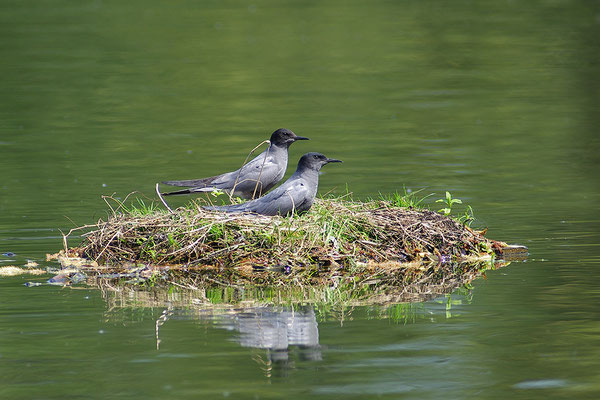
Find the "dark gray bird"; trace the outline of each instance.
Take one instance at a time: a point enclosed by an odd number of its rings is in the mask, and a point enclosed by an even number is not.
[[[334,159],[330,159],[319,153],[312,152],[304,155],[300,158],[297,169],[293,175],[285,182],[277,188],[265,196],[245,203],[233,205],[205,207],[206,209],[219,211],[232,212],[247,212],[270,216],[275,215],[287,215],[295,211],[300,213],[308,211],[312,205],[317,192],[320,169],[325,165],[331,162],[343,162],[340,160]]]
[[[278,183],[285,174],[288,162],[288,150],[291,144],[298,140],[310,140],[305,137],[295,135],[290,129],[279,129],[271,134],[269,147],[263,152],[238,170],[215,176],[193,180],[165,181],[161,183],[168,185],[190,187],[186,189],[162,194],[164,195],[175,195],[222,190],[233,195],[248,199],[259,197]]]

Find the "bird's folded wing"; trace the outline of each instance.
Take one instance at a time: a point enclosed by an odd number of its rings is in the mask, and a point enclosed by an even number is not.
[[[241,168],[232,172],[226,173],[219,175],[204,178],[188,180],[179,180],[163,181],[162,183],[167,185],[183,187],[204,188],[211,190],[211,188],[231,188],[235,183],[239,184],[242,182],[257,182],[260,176],[262,181],[269,180],[271,174],[274,176],[279,172],[279,168],[274,157],[263,152]]]
[[[286,214],[300,207],[306,200],[309,196],[309,192],[306,186],[301,182],[295,182],[294,184],[284,188],[281,187],[276,189],[268,195],[255,201],[257,202],[251,208],[251,211],[261,214],[266,215]]]
[[[271,157],[267,157],[267,160],[256,158],[240,169],[229,173],[224,174],[218,177],[210,184],[217,186],[224,185],[228,185],[232,186],[237,180],[237,184],[248,182],[257,182],[260,178],[263,182],[270,179],[271,175],[275,175],[278,170],[278,166]]]
[[[200,179],[188,180],[180,180],[166,181],[160,182],[166,185],[184,187],[204,187],[212,183],[214,180],[219,178],[221,176],[214,176]]]

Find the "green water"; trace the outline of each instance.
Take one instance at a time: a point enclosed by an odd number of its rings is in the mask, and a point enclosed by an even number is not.
[[[45,266],[45,254],[61,249],[61,232],[108,215],[101,195],[152,197],[157,180],[199,178],[239,167],[248,151],[281,126],[312,139],[291,146],[289,177],[302,153],[316,150],[345,163],[324,167],[319,193],[345,193],[347,185],[357,199],[409,188],[429,195],[430,204],[447,190],[475,209],[475,228],[489,227],[489,237],[529,246],[530,260],[493,271],[473,283],[473,291],[410,306],[360,307],[349,309],[300,308],[291,320],[288,308],[205,314],[173,309],[161,326],[157,350],[156,324],[165,307],[118,307],[98,290],[22,286],[28,280],[43,281],[49,277],[0,277],[0,399],[390,398],[424,399],[593,398],[600,397],[600,182],[599,176],[600,6],[592,1],[326,1],[322,2],[146,1],[1,1],[0,7],[0,254],[0,267],[36,261]],[[309,331],[310,344],[295,339]]]

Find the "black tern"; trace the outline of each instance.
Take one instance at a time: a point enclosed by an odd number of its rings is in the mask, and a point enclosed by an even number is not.
[[[267,192],[279,182],[285,174],[288,162],[288,150],[291,144],[298,140],[310,140],[306,137],[298,136],[288,129],[279,129],[272,133],[269,146],[266,150],[236,171],[230,172],[215,176],[200,179],[190,180],[166,181],[161,183],[168,185],[190,187],[186,189],[162,194],[164,195],[174,195],[221,190],[232,195],[248,199],[256,198]]]
[[[325,165],[332,162],[342,162],[341,160],[331,159],[319,153],[312,152],[304,155],[300,158],[296,171],[288,180],[268,194],[263,197],[240,204],[223,206],[208,206],[204,209],[228,212],[244,212],[253,213],[270,216],[277,215],[288,215],[295,211],[299,213],[308,211],[312,205],[317,192],[320,169]]]

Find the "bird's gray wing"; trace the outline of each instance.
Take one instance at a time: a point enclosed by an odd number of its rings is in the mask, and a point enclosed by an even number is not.
[[[170,186],[189,187],[196,189],[200,189],[207,188],[209,191],[215,188],[226,189],[233,187],[237,179],[237,184],[244,182],[252,182],[257,183],[259,176],[263,182],[269,179],[271,175],[277,175],[279,168],[274,157],[265,151],[260,154],[242,167],[234,171],[214,176],[204,178],[187,180],[179,180],[163,181],[162,183]]]
[[[295,210],[299,210],[303,211],[307,209],[306,205],[310,206],[313,195],[311,191],[302,179],[297,179],[292,181],[287,181],[284,184],[265,196],[242,204],[222,206],[206,206],[205,209],[228,212],[249,212],[258,214],[271,216],[276,215],[286,215]]]
[[[310,191],[303,180],[299,179],[291,182],[288,182],[267,195],[263,197],[248,203],[245,208],[249,211],[264,215],[286,215],[294,210],[301,209],[304,204],[311,196]]]
[[[237,170],[220,176],[211,183],[216,186],[229,185],[233,186],[237,179],[237,184],[246,183],[246,184],[250,183],[255,184],[260,178],[262,182],[272,180],[274,176],[278,174],[279,167],[274,157],[270,155],[267,155],[265,160],[265,151],[258,156]]]
[[[182,180],[162,181],[163,184],[172,186],[185,187],[204,187],[211,184],[215,180],[221,176],[216,176],[198,179],[186,180]]]

